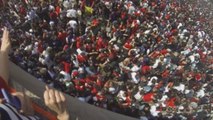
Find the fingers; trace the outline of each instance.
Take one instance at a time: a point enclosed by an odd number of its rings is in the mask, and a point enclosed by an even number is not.
[[[62,93],[58,91],[53,89],[49,89],[48,85],[47,87],[46,85],[46,89],[44,93],[44,101],[47,106],[51,108],[55,108],[51,110],[57,111],[57,113],[61,112],[61,110],[62,112],[65,106],[65,98],[63,94],[64,93]],[[56,110],[57,109],[59,110]]]
[[[46,90],[49,90],[49,87],[47,85],[45,86]]]
[[[46,87],[46,91],[44,93],[44,99],[49,101],[53,101],[59,103],[60,102],[64,102],[65,100],[65,96],[63,95],[64,94],[56,90],[50,89],[47,85]]]
[[[44,101],[47,106],[49,103],[49,94],[47,90],[44,92]]]
[[[54,104],[55,103],[56,103],[55,91],[52,89],[51,90],[50,88],[49,93],[50,102]]]
[[[8,27],[4,27],[3,38],[6,37],[10,36],[9,35],[9,32],[7,28]]]
[[[60,98],[62,102],[65,102],[65,95],[64,97],[63,93],[59,92]]]
[[[56,102],[59,103],[61,102],[61,98],[60,95],[58,91],[55,91]]]
[[[9,32],[7,28],[5,27],[4,26],[4,30],[2,38],[2,43],[0,49],[1,47],[1,51],[7,51],[8,52],[10,48],[11,44],[10,43],[9,36]]]

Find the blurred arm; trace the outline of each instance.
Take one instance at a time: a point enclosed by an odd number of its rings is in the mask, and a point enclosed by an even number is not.
[[[6,83],[8,83],[9,75],[9,59],[8,55],[10,47],[9,32],[5,26],[5,28],[3,34],[1,46],[0,51],[0,76],[4,79]]]

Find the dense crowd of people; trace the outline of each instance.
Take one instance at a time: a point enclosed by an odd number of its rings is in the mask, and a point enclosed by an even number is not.
[[[212,77],[213,73],[213,55],[212,51],[213,25],[213,3],[209,0],[111,0],[57,0],[53,2],[41,1],[33,0],[29,1],[25,0],[25,2],[21,1],[15,4],[11,1],[2,8],[0,16],[1,27],[6,25],[9,28],[12,35],[12,43],[13,51],[10,56],[12,61],[31,74],[40,80],[72,96],[76,97],[80,100],[115,112],[124,114],[144,120],[153,119],[210,119],[213,105],[213,81]]]

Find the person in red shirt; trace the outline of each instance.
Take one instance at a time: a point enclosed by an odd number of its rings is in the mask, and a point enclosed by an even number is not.
[[[79,63],[83,63],[87,61],[87,56],[83,53],[79,54],[78,53],[77,58]]]
[[[64,66],[64,71],[68,73],[70,73],[71,65],[71,64],[65,61],[62,62],[62,63]]]
[[[175,108],[176,107],[175,104],[176,98],[174,97],[170,99],[166,102],[166,103],[168,107]]]
[[[146,102],[152,102],[150,101],[154,100],[154,95],[156,94],[152,93],[148,93],[143,96],[143,101]]]
[[[67,35],[67,33],[66,32],[62,30],[63,31],[58,32],[58,39],[64,42],[65,42]]]
[[[146,65],[141,67],[142,74],[147,74],[149,71],[150,73],[151,67]]]

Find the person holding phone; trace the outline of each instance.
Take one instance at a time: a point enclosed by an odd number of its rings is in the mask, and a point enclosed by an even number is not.
[[[0,43],[0,120],[39,120],[40,118],[34,115],[34,113],[30,100],[24,93],[20,92],[13,92],[8,84],[9,74],[9,59],[8,55],[11,45],[9,37],[9,32],[7,28],[5,27],[3,31],[3,35],[1,40]],[[57,90],[51,89],[46,86],[46,89],[44,93],[44,98],[45,104],[48,107],[57,114],[57,118],[60,120],[70,120],[69,112],[66,108],[66,100],[63,94]]]

